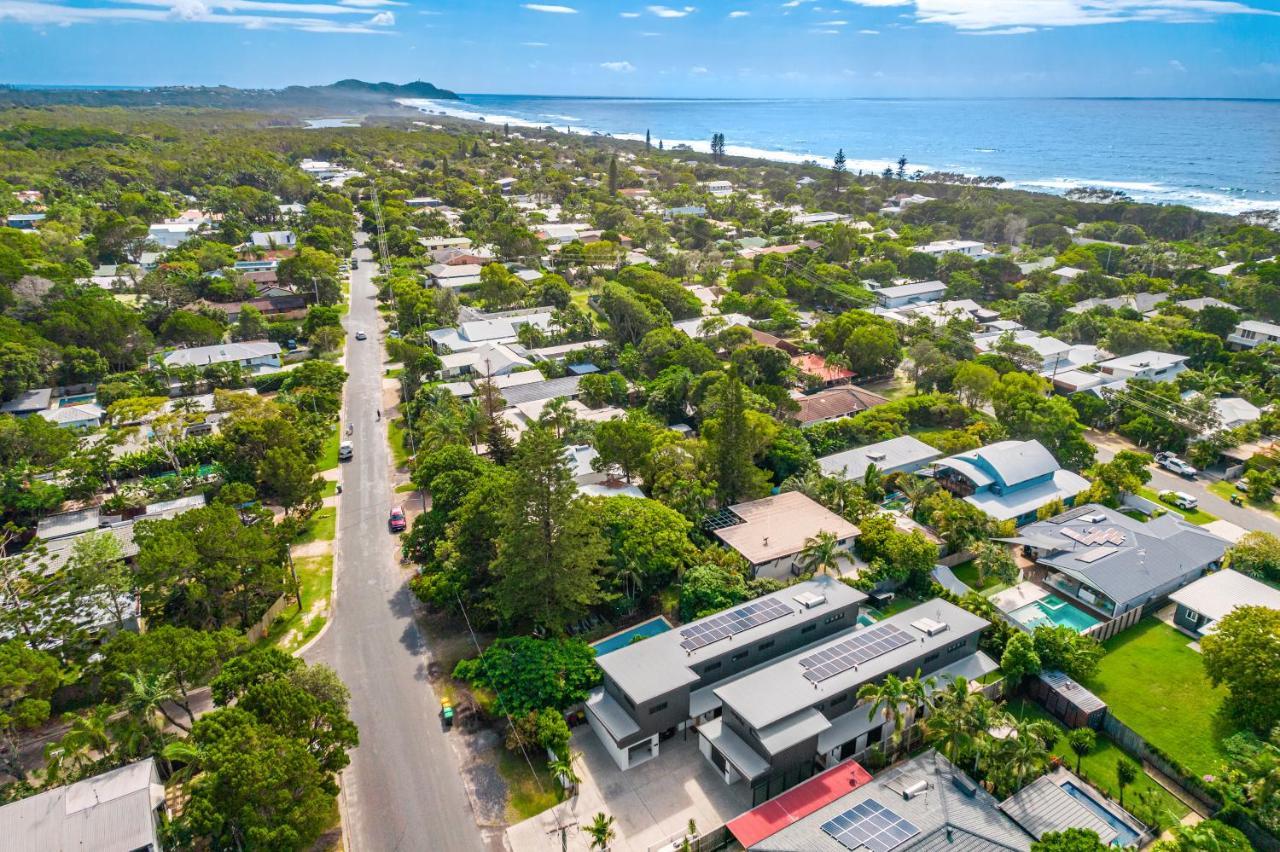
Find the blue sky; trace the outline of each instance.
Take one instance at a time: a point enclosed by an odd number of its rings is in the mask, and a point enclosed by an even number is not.
[[[462,92],[660,96],[1160,96],[1280,98],[1280,0],[733,0],[682,5],[572,0],[523,3],[516,0],[0,0],[0,81],[33,84],[222,84],[249,86],[323,83],[346,77],[400,81],[422,79]]]

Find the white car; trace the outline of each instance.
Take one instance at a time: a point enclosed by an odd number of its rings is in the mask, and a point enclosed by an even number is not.
[[[346,461],[352,459],[354,452],[352,441],[342,441],[339,446],[338,455],[339,460]]]
[[[363,341],[367,339],[367,334],[363,331],[357,331],[355,335],[355,339],[359,341]]]
[[[1183,492],[1170,490],[1166,490],[1159,493],[1159,500],[1165,502],[1187,511],[1195,511],[1198,507],[1198,499],[1192,495]]]

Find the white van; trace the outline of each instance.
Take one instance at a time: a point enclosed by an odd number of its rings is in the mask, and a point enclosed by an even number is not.
[[[338,452],[338,457],[340,461],[347,461],[353,459],[353,444],[349,441],[341,441]]]

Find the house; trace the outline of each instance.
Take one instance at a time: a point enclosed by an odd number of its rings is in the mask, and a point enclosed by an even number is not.
[[[585,230],[585,226],[562,223],[544,224],[536,235],[543,240],[563,245],[579,240],[581,231]]]
[[[431,237],[422,237],[418,239],[419,244],[425,247],[428,252],[433,252],[445,249],[460,249],[465,251],[471,249],[472,241],[466,237],[433,236]]]
[[[873,291],[881,308],[892,309],[914,304],[939,301],[946,295],[947,285],[940,281],[924,281],[881,288]]]
[[[1149,838],[1145,826],[1107,798],[1094,793],[1084,781],[1060,765],[1028,784],[1000,804],[1001,811],[1038,841],[1051,833],[1059,834],[1074,828],[1092,831],[1103,845],[1109,847],[1139,847]]]
[[[1229,569],[1225,569],[1204,576],[1169,595],[1169,599],[1175,603],[1174,624],[1197,638],[1215,630],[1218,622],[1236,608],[1242,606],[1259,606],[1280,611],[1280,590],[1242,573]]]
[[[42,213],[16,213],[7,215],[5,220],[7,227],[22,230],[33,230],[37,228],[38,224],[46,219],[46,214]]]
[[[147,240],[155,243],[165,250],[175,248],[197,235],[198,231],[203,227],[203,223],[197,222],[167,221],[149,226]]]
[[[923,318],[928,320],[936,327],[942,327],[955,320],[976,322],[987,330],[1015,330],[1023,328],[1020,324],[1010,321],[1000,321],[998,312],[983,307],[973,300],[967,299],[908,304],[894,308],[874,307],[869,312],[903,325],[912,324]]]
[[[800,410],[792,416],[802,426],[809,426],[822,422],[852,416],[889,401],[885,398],[854,385],[843,385],[796,398]]]
[[[986,257],[990,254],[982,243],[978,241],[953,239],[936,241],[920,246],[913,247],[912,251],[940,258],[946,254],[955,253],[962,254],[968,257],[978,259]]]
[[[1028,348],[1039,360],[1022,366],[1052,379],[1062,372],[1093,364],[1108,357],[1099,347],[1089,344],[1069,344],[1056,338],[1025,329],[1010,331],[995,331],[974,336],[975,349],[980,353],[999,351],[1007,342]]]
[[[829,388],[838,385],[843,385],[850,381],[856,374],[852,371],[829,362],[823,357],[816,354],[807,353],[792,356],[791,363],[801,374],[814,377],[825,387]]]
[[[180,367],[189,366],[200,367],[234,363],[246,369],[271,368],[279,369],[282,365],[280,345],[270,341],[260,340],[219,344],[175,350],[163,356],[162,361],[166,367]]]
[[[459,316],[463,321],[456,327],[435,329],[426,334],[434,350],[439,353],[460,352],[475,348],[486,343],[512,344],[518,340],[520,328],[527,324],[547,333],[552,327],[553,309],[538,307],[491,313],[472,311]]]
[[[1157,293],[1144,292],[1133,294],[1127,294],[1111,298],[1088,298],[1075,303],[1072,307],[1067,309],[1067,313],[1080,314],[1096,307],[1105,307],[1113,310],[1130,309],[1142,314],[1152,311],[1159,304],[1169,300],[1169,295],[1165,293]]]
[[[495,183],[503,194],[510,194],[518,181],[518,179],[513,177],[503,177],[495,181]]]
[[[941,451],[909,435],[899,437],[822,457],[816,460],[823,474],[829,476],[841,476],[847,480],[861,481],[873,463],[882,475],[898,473],[914,473],[942,456]]]
[[[859,606],[868,596],[827,576],[820,576],[671,630],[596,658],[603,675],[601,685],[593,690],[586,703],[586,715],[592,729],[620,769],[626,770],[659,755],[660,743],[677,732],[692,729],[696,723],[711,721],[719,711],[720,701],[714,693],[715,686],[760,665],[844,631],[858,620]]]
[[[800,492],[785,492],[756,500],[733,505],[715,515],[709,523],[715,536],[746,559],[752,569],[753,576],[767,576],[781,578],[800,573],[799,560],[807,542],[823,531],[834,534],[841,549],[848,549],[859,534],[857,527]]]
[[[1076,473],[1062,469],[1051,453],[1037,441],[1008,440],[939,460],[933,464],[933,475],[939,484],[956,496],[966,500],[997,521],[1013,520],[1020,526],[1034,520],[1038,509],[1057,500],[1069,506],[1078,494],[1090,487],[1089,481]]]
[[[294,232],[289,230],[279,230],[275,231],[253,231],[250,235],[250,241],[255,247],[275,249],[280,248],[292,249],[296,247],[297,242]]]
[[[1183,308],[1197,314],[1208,307],[1217,307],[1235,311],[1239,310],[1236,306],[1219,299],[1211,297],[1202,297],[1178,301],[1174,303],[1176,307]]]
[[[443,206],[444,202],[439,199],[431,197],[413,197],[405,200],[405,205],[413,209],[436,208]]]
[[[62,850],[91,849],[97,852],[138,852],[143,849],[158,852],[164,848],[161,839],[166,810],[165,790],[154,757],[67,785],[50,789],[0,807],[0,835],[6,838],[5,845],[14,850]]]
[[[699,747],[705,758],[721,771],[727,785],[746,779],[754,788],[766,780],[794,777],[816,763],[826,766],[850,758],[858,760],[875,747],[884,747],[895,733],[895,725],[856,696],[863,686],[883,681],[890,673],[900,678],[933,676],[942,684],[962,675],[973,681],[996,670],[998,665],[977,648],[980,635],[990,622],[943,599],[934,599],[863,627],[842,633],[720,684],[712,689],[722,708],[721,716],[698,724]],[[920,714],[919,708],[909,708],[903,726],[911,729]]]
[[[1050,274],[1059,279],[1060,283],[1073,280],[1078,277],[1085,274],[1085,270],[1069,266],[1064,266],[1053,270]]]
[[[706,207],[699,205],[686,205],[665,209],[663,212],[663,218],[669,220],[681,216],[692,216],[701,217],[706,215],[707,211]]]
[[[45,419],[61,428],[76,428],[80,429],[93,428],[100,426],[106,414],[105,409],[93,402],[87,402],[71,405],[61,406],[41,411],[37,414]]]
[[[12,415],[16,417],[26,417],[49,409],[52,403],[52,388],[40,388],[23,391],[12,399],[0,404],[0,413]]]
[[[1149,350],[1100,362],[1096,366],[1103,374],[1119,379],[1135,379],[1162,382],[1172,380],[1187,369],[1188,356]]]
[[[730,181],[724,180],[713,180],[703,184],[705,191],[709,194],[715,196],[724,196],[732,194],[734,190],[734,186]]]
[[[429,285],[446,289],[458,289],[477,285],[481,282],[482,266],[478,264],[462,264],[454,265],[437,263],[427,267],[426,271]]]
[[[950,849],[960,852],[1029,851],[1033,838],[1002,810],[997,800],[932,748],[874,777],[855,761],[846,760],[728,822],[727,827],[742,849],[752,852],[845,852],[867,850],[898,852]]]
[[[1211,404],[1217,417],[1219,429],[1234,429],[1255,422],[1261,418],[1263,411],[1247,400],[1240,397],[1221,397],[1213,399]]]
[[[673,327],[677,330],[683,332],[693,339],[703,339],[714,336],[724,329],[740,325],[749,329],[752,318],[742,314],[732,313],[728,314],[712,314],[673,322]]]
[[[752,339],[756,345],[779,349],[784,352],[790,355],[799,355],[801,351],[797,345],[787,340],[766,332],[754,329],[749,329]]]
[[[1253,348],[1261,344],[1268,343],[1272,344],[1280,343],[1280,325],[1256,320],[1245,320],[1238,323],[1234,329],[1227,337],[1227,342],[1238,349]]]
[[[1021,546],[1025,556],[1035,560],[1037,570],[1031,573],[1043,587],[1107,621],[1139,608],[1148,613],[1159,607],[1174,592],[1218,568],[1230,542],[1171,513],[1144,522],[1098,504],[1086,504],[1051,518],[1027,525],[1016,536],[1003,541]]]
[[[532,362],[506,344],[486,342],[474,347],[441,355],[440,378],[445,379],[474,375],[482,377],[503,376],[519,368],[527,368],[532,366]]]
[[[844,214],[826,211],[827,212],[805,213],[797,213],[792,216],[792,223],[801,227],[805,227],[846,221],[852,217],[847,214]]]

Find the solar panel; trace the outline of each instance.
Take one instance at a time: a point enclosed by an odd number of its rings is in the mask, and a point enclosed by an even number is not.
[[[820,826],[824,832],[850,850],[864,847],[875,852],[889,852],[918,834],[919,830],[913,823],[899,816],[873,800],[867,800],[853,807]]]
[[[687,651],[693,651],[724,638],[737,634],[746,630],[791,614],[794,610],[776,599],[765,599],[750,602],[733,610],[715,616],[681,630],[681,647]]]
[[[857,631],[851,638],[800,659],[801,666],[808,670],[803,675],[813,683],[818,683],[912,642],[911,636],[893,625],[881,624]]]

